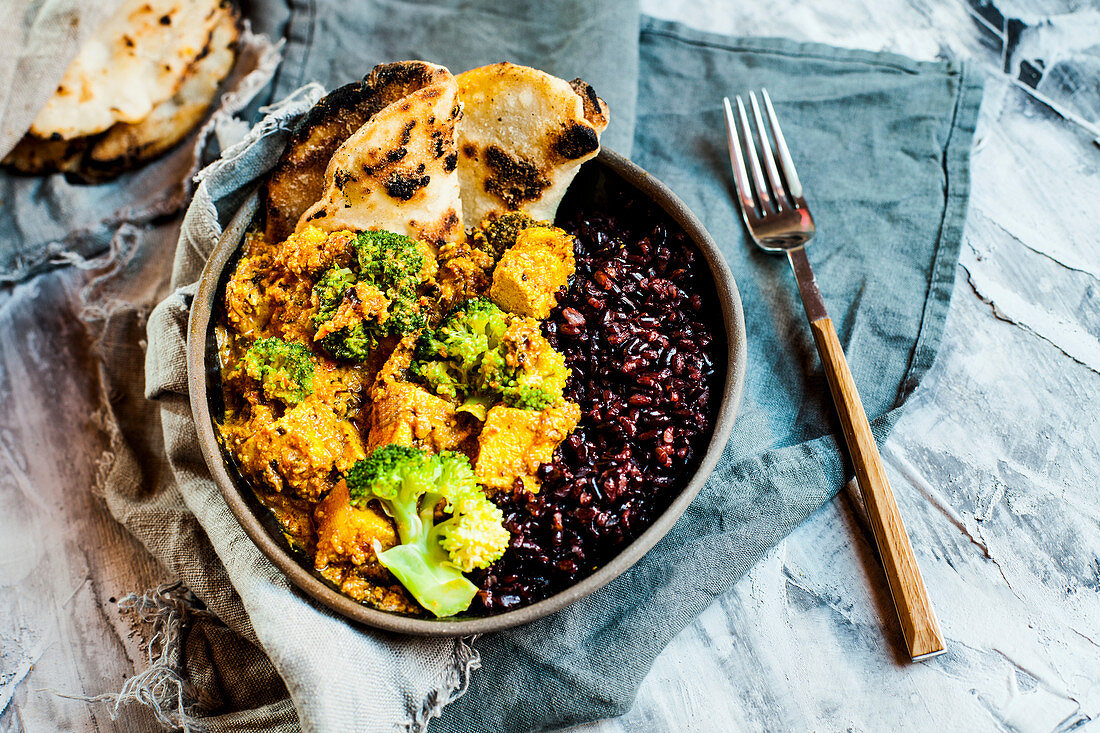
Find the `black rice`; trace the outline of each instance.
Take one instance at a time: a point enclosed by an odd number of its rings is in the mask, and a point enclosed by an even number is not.
[[[582,418],[577,430],[556,451],[553,462],[540,467],[541,490],[534,495],[519,485],[496,496],[513,540],[503,559],[475,576],[483,612],[500,612],[541,600],[589,575],[645,530],[678,494],[693,471],[713,425],[713,400],[719,396],[716,368],[716,308],[707,265],[687,236],[649,203],[630,200],[621,189],[613,192],[617,210],[580,208],[558,223],[576,236],[576,275],[543,328],[547,338],[565,357],[572,374],[564,395],[581,406]]]

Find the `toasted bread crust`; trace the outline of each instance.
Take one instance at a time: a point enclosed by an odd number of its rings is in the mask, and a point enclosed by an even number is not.
[[[333,155],[324,174],[324,190],[298,220],[297,230],[311,224],[327,231],[342,229],[356,230],[383,229],[411,236],[435,248],[462,235],[454,128],[462,112],[457,100],[458,84],[444,67],[436,67],[436,80],[399,99],[378,112],[343,142]]]
[[[351,135],[384,108],[449,74],[444,68],[417,61],[404,61],[377,66],[364,80],[343,86],[326,95],[299,121],[283,154],[266,184],[264,193],[265,235],[269,242],[282,241],[292,233],[301,215],[324,194],[324,175],[333,154]]]
[[[467,71],[457,77],[466,116],[459,127],[459,171],[463,217],[468,222],[477,222],[511,211],[523,211],[536,219],[552,220],[566,189],[582,163],[599,153],[599,134],[608,126],[608,107],[582,79],[568,82],[539,70],[504,62]]]
[[[574,91],[582,100],[584,117],[600,135],[606,129],[609,123],[609,112],[607,104],[600,98],[589,84],[580,78],[576,78],[568,83]]]

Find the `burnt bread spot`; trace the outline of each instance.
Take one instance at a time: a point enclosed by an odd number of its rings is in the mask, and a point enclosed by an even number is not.
[[[308,217],[308,221],[311,221],[323,218],[328,214],[325,208],[320,208],[315,212]]]
[[[334,183],[339,190],[343,191],[344,188],[351,179],[350,174],[345,171],[337,170],[334,175]]]
[[[437,222],[428,227],[420,226],[416,221],[409,221],[410,225],[419,230],[421,238],[429,244],[439,247],[450,241],[454,241],[460,229],[460,218],[455,208],[450,208]]]
[[[404,146],[390,150],[386,155],[387,162],[394,163],[406,157],[408,150]]]
[[[363,81],[374,86],[394,84],[401,86],[406,86],[421,78],[423,73],[419,66],[406,62],[397,62],[376,66]]]
[[[437,129],[432,132],[431,135],[434,152],[434,157],[437,158],[442,157],[445,153],[445,143],[443,133],[442,131]]]
[[[419,163],[416,169],[416,173],[418,174],[422,174],[426,171],[426,167],[425,163]]]
[[[457,153],[451,152],[444,160],[444,171],[448,173],[453,172],[457,166]]]
[[[403,146],[408,145],[411,139],[411,133],[416,124],[416,120],[410,120],[405,126],[403,130],[400,144]]]
[[[455,209],[451,208],[447,212],[444,218],[440,223],[445,231],[451,231],[459,225],[459,217]]]
[[[476,146],[472,143],[466,143],[462,149],[462,153],[465,157],[473,159],[478,159],[478,151]]]
[[[363,81],[369,86],[378,88],[387,87],[395,87],[403,90],[425,86],[433,82],[437,74],[436,71],[419,62],[402,61],[376,66]]]
[[[601,112],[601,101],[593,88],[580,78],[576,78],[569,82],[571,87],[582,99],[584,103],[586,112],[590,106],[597,114]]]
[[[427,186],[430,181],[430,175],[412,175],[393,172],[382,183],[390,197],[403,201],[408,201],[420,190]]]
[[[590,126],[574,123],[558,134],[551,143],[552,152],[561,160],[574,160],[585,156],[599,149],[599,140],[596,131]]]
[[[606,104],[598,96],[593,88],[579,77],[569,82],[571,88],[582,100],[583,111],[585,119],[596,127],[602,130],[608,123],[608,112]]]
[[[191,63],[194,63],[207,57],[211,53],[212,49],[209,41],[203,48],[198,55]]]
[[[438,98],[442,94],[442,90],[438,87],[430,87],[421,91],[420,94],[423,98],[429,100]]]
[[[487,192],[496,196],[512,210],[518,209],[522,203],[539,199],[544,190],[550,186],[551,182],[541,170],[529,161],[514,158],[498,146],[493,145],[486,148],[486,162],[491,174],[484,182],[484,187]]]

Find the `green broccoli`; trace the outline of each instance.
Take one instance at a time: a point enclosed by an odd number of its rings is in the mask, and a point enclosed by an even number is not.
[[[330,329],[319,340],[322,347],[335,358],[359,362],[365,361],[377,346],[379,338],[392,335],[401,336],[424,328],[427,324],[427,316],[422,306],[418,291],[425,280],[425,255],[418,244],[409,237],[386,231],[367,231],[359,234],[353,243],[355,257],[348,267],[333,266],[322,274],[312,291],[317,311],[313,317],[313,326],[320,331],[326,323],[334,319],[343,305],[354,311],[354,318],[342,318],[340,328]],[[359,283],[371,286],[384,300],[384,309],[370,308],[354,310],[363,303]]]
[[[368,281],[391,298],[405,290],[414,290],[423,282],[422,273],[425,262],[424,255],[414,240],[406,236],[387,231],[379,230],[362,232],[355,238],[354,245],[360,279]]]
[[[352,506],[362,508],[375,499],[394,521],[400,544],[377,553],[378,561],[395,576],[423,607],[438,617],[451,616],[468,608],[478,589],[462,574],[476,568],[485,568],[502,556],[511,537],[504,527],[501,510],[493,505],[478,486],[468,459],[462,454],[447,452],[432,456],[417,448],[390,445],[377,449],[368,459],[357,462],[347,473],[345,478]],[[436,522],[437,509],[450,516]]]
[[[278,400],[292,407],[301,402],[313,392],[314,366],[309,348],[298,342],[287,342],[277,337],[259,339],[252,344],[243,357],[241,367],[248,376],[260,383],[263,393],[269,399]]]
[[[340,305],[347,290],[355,285],[357,281],[355,273],[348,268],[334,267],[325,272],[315,285],[313,290],[318,303],[318,315],[331,316]]]
[[[499,260],[505,251],[514,245],[519,234],[525,229],[533,227],[549,227],[553,225],[548,221],[538,221],[523,212],[509,212],[482,223],[481,227],[474,229],[470,235],[470,241],[474,247],[492,256],[494,262]]]
[[[554,350],[542,336],[536,321],[506,313],[490,301],[480,298],[463,302],[432,332],[421,333],[410,369],[413,378],[425,384],[438,395],[460,403],[459,410],[469,412],[483,421],[491,404],[502,400],[507,406],[525,409],[541,410],[560,401],[569,374],[562,355]]]

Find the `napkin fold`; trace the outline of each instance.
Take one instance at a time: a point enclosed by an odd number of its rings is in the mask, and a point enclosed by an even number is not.
[[[884,440],[902,405],[934,358],[950,297],[967,198],[969,150],[981,87],[963,66],[769,39],[733,39],[645,18],[630,4],[601,6],[569,0],[504,6],[469,2],[340,4],[316,0],[292,6],[286,24],[286,61],[274,82],[277,103],[247,137],[203,172],[181,228],[170,291],[150,317],[143,389],[157,408],[124,403],[137,384],[132,373],[111,366],[136,350],[131,341],[102,339],[106,390],[114,390],[115,465],[107,467],[102,488],[113,513],[192,589],[222,626],[202,625],[207,654],[180,655],[185,675],[198,691],[216,679],[219,695],[190,697],[186,714],[215,730],[243,726],[314,730],[391,730],[490,731],[523,731],[568,725],[624,712],[654,659],[667,642],[772,546],[838,491],[851,473],[838,446],[828,391],[786,262],[757,251],[746,241],[731,192],[720,96],[766,86],[772,94],[821,231],[809,252],[877,437]],[[749,365],[740,414],[717,470],[670,534],[629,571],[605,588],[552,616],[523,627],[470,641],[398,637],[349,624],[295,591],[248,540],[218,494],[199,452],[186,395],[186,324],[195,281],[218,235],[243,197],[278,157],[291,124],[327,88],[360,76],[375,62],[413,57],[444,63],[456,71],[505,58],[542,67],[563,77],[583,76],[611,104],[613,121],[606,140],[664,181],[697,213],[720,244],[741,290],[748,332]],[[159,421],[162,441],[149,440],[149,420]],[[151,259],[138,241],[132,257]]]

